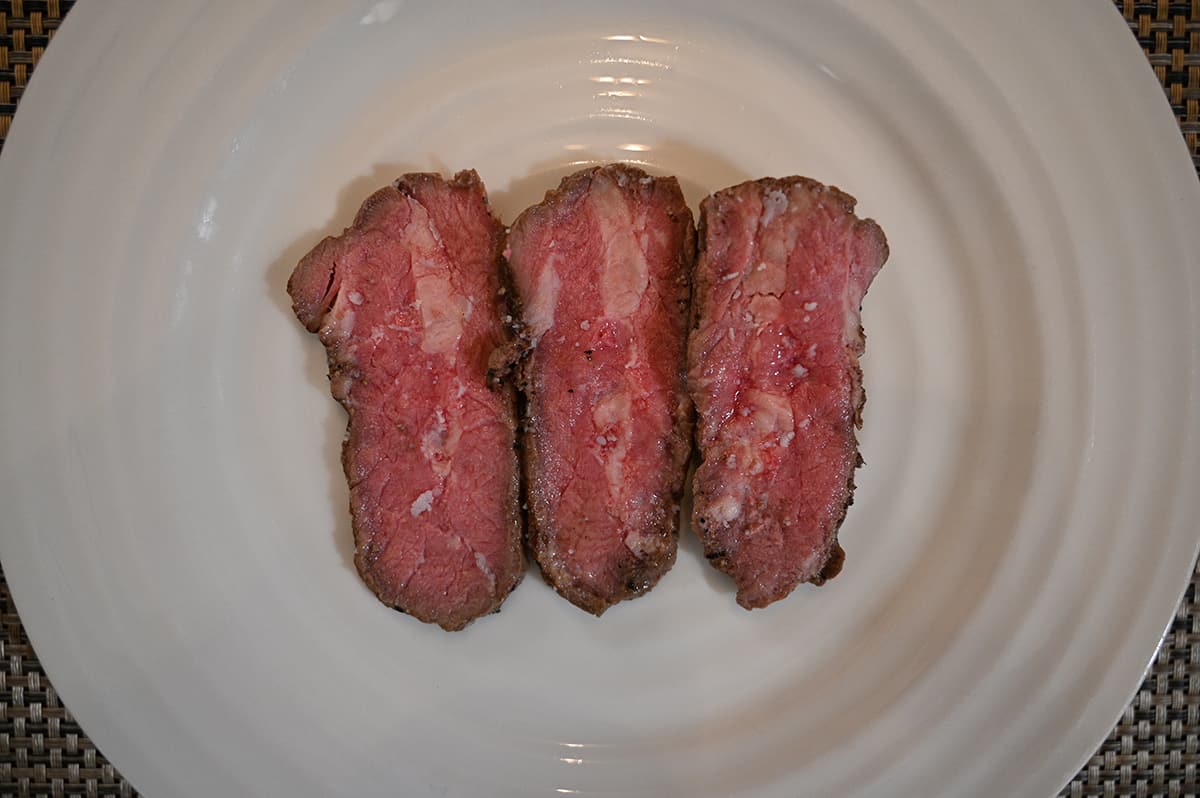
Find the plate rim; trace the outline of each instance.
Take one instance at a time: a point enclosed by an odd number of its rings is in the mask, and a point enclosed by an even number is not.
[[[0,157],[0,176],[7,176],[30,151],[54,152],[52,147],[42,146],[35,137],[42,124],[64,109],[64,82],[88,72],[79,56],[85,45],[94,46],[99,42],[89,38],[89,28],[125,14],[129,8],[117,3],[104,5],[87,3],[72,10],[54,37],[66,43],[48,47],[29,81]],[[1173,145],[1166,147],[1166,137],[1142,148],[1142,154],[1157,158],[1167,174],[1177,175],[1186,160],[1188,178],[1174,186],[1180,204],[1200,208],[1200,182],[1173,112],[1143,54],[1115,6],[1098,9],[1120,25],[1125,45],[1105,50],[1107,57],[1131,65],[1137,63],[1143,89],[1127,98],[1142,105],[1141,111],[1154,127],[1163,130],[1165,121],[1170,123]],[[1200,527],[1195,528],[1191,541],[1191,557],[1176,592],[1174,601],[1155,635],[1160,642],[1172,625],[1176,611],[1187,591],[1200,549]],[[5,571],[12,599],[23,621],[30,613],[19,611],[36,603],[36,587],[27,580],[24,567]],[[1113,716],[1114,723],[1138,691],[1157,654],[1158,646],[1147,653],[1140,673]],[[55,633],[46,620],[39,620],[34,628],[24,625],[36,651],[39,638],[43,647],[55,647],[47,642]],[[24,533],[11,524],[0,535],[0,556],[7,562],[12,555],[11,535]],[[1111,723],[1067,777],[1066,784],[1077,774],[1112,730]],[[1191,396],[1191,422],[1188,431],[1194,440],[1197,433],[1197,396]],[[59,670],[58,663],[40,660],[56,690],[60,680],[50,672]],[[59,690],[68,706],[77,685],[68,677],[66,691]],[[10,197],[16,193],[10,189],[4,193]],[[5,226],[0,213],[0,230]],[[1196,344],[1191,348],[1195,359]],[[33,609],[34,618],[41,613]]]

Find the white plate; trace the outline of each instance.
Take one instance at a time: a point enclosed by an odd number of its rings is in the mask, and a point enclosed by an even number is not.
[[[506,795],[1029,796],[1053,794],[1098,744],[1137,685],[1187,580],[1197,546],[1200,190],[1160,89],[1118,14],[1106,2],[689,4],[624,2],[463,7],[432,2],[226,3],[81,3],[38,69],[0,162],[1,555],[24,621],[56,687],[102,750],[148,795]],[[530,576],[497,615],[453,636],[381,607],[353,573],[338,448],[345,418],[328,395],[323,351],[292,317],[283,285],[296,259],[324,234],[342,228],[366,193],[407,170],[477,168],[507,220],[580,163],[617,158],[680,176],[689,198],[761,174],[805,173],[848,189],[887,231],[893,254],[866,301],[868,395],[859,493],[841,535],[849,557],[842,577],[762,611],[744,613],[686,532],[678,565],[650,595],[591,619]]]

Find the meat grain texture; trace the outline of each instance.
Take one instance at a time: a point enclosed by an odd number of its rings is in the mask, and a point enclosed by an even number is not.
[[[514,389],[489,379],[488,362],[493,351],[510,343],[500,280],[504,229],[489,209],[484,188],[474,171],[464,171],[448,181],[434,174],[408,174],[368,198],[349,229],[318,244],[297,266],[287,286],[298,318],[327,348],[332,393],[350,416],[341,458],[349,485],[357,570],[383,603],[449,630],[459,630],[473,619],[496,610],[523,575]]]
[[[852,499],[854,470],[861,463],[855,435],[865,400],[858,360],[866,345],[860,323],[860,305],[869,285],[888,256],[887,241],[877,223],[854,216],[855,199],[840,191],[802,177],[752,181],[717,192],[701,203],[700,252],[694,275],[693,327],[689,339],[689,387],[698,413],[697,442],[702,461],[694,477],[693,525],[712,564],[735,579],[739,604],[748,609],[762,607],[787,596],[800,582],[822,583],[840,572],[844,556],[836,535]]]
[[[523,440],[530,548],[549,584],[575,605],[598,616],[614,603],[648,591],[673,564],[676,552],[679,504],[690,447],[692,409],[686,388],[685,358],[691,267],[695,248],[693,219],[675,179],[652,177],[635,168],[619,164],[585,170],[569,177],[514,223],[509,239],[511,275],[522,305],[522,323],[529,350],[521,366],[526,401]]]

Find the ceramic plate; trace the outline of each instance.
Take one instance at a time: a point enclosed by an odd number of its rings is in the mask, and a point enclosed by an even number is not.
[[[0,163],[0,494],[3,566],[40,657],[71,710],[117,767],[148,795],[1050,796],[1096,748],[1135,689],[1188,579],[1197,546],[1200,188],[1160,88],[1120,17],[1106,2],[667,3],[461,5],[415,0],[371,3],[137,3],[81,3],[38,68]],[[532,572],[499,613],[451,635],[380,606],[354,574],[339,448],[345,417],[328,394],[323,350],[292,318],[284,286],[294,262],[322,236],[342,229],[367,193],[406,171],[477,168],[506,220],[580,166],[614,159],[679,176],[689,200],[751,177],[800,173],[843,187],[888,231],[892,255],[865,302],[867,403],[858,496],[840,535],[849,557],[841,577],[758,612],[743,612],[685,528],[678,564],[652,593],[593,619],[556,597]]]

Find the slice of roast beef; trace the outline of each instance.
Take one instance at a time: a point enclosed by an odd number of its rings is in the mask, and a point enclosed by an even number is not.
[[[675,179],[651,177],[638,169],[620,164],[584,170],[567,178],[538,205],[526,210],[512,227],[509,241],[512,278],[523,306],[523,327],[531,348],[522,366],[525,395],[524,467],[528,497],[530,548],[549,584],[579,608],[598,615],[615,602],[647,592],[674,562],[677,540],[678,507],[690,445],[692,409],[686,390],[685,356],[690,271],[695,249],[693,219]]]
[[[287,286],[298,318],[327,347],[332,393],[348,412],[349,424],[341,458],[350,488],[350,507],[356,546],[355,563],[364,581],[384,603],[448,630],[459,630],[474,618],[496,610],[522,577],[523,565],[514,389],[491,382],[488,373],[489,355],[509,341],[500,267],[504,230],[487,205],[485,189],[474,171],[463,171],[448,182],[435,174],[408,174],[366,200],[353,223],[341,236],[323,239],[297,266]]]
[[[700,253],[694,276],[693,326],[689,338],[689,388],[698,412],[697,440],[702,462],[694,477],[693,525],[712,564],[735,579],[739,604],[748,609],[765,606],[788,595],[801,582],[821,583],[839,573],[844,556],[836,535],[852,498],[854,469],[861,463],[855,435],[864,401],[858,358],[865,348],[860,321],[860,302],[889,252],[879,225],[854,216],[855,199],[840,191],[803,177],[752,181],[717,192],[701,204]]]

